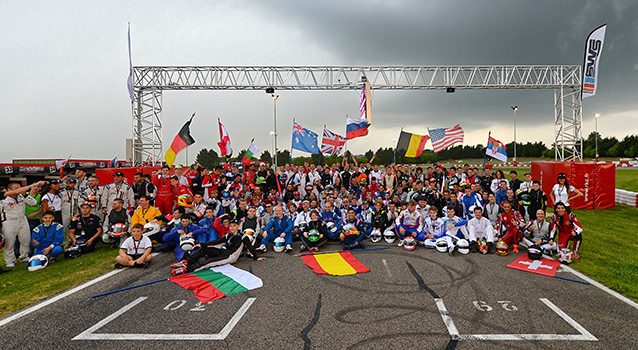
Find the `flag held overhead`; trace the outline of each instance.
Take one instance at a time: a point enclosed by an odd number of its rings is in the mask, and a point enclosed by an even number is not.
[[[503,162],[507,162],[507,153],[506,148],[504,144],[498,140],[495,139],[489,135],[488,139],[488,143],[486,149],[486,155],[490,156],[499,160]]]
[[[419,157],[423,151],[426,143],[430,139],[429,135],[419,135],[401,131],[401,132],[396,148],[396,155],[402,155],[406,157]]]
[[[190,134],[190,125],[195,114],[194,112],[191,117],[182,127],[178,133],[175,137],[171,145],[167,151],[165,155],[165,161],[170,168],[174,162],[177,155],[180,151],[193,144],[195,141]]]

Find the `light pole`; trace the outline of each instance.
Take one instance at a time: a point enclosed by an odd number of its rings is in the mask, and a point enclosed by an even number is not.
[[[514,154],[513,161],[516,162],[516,142],[517,144],[516,137],[516,116],[518,108],[518,106],[511,106],[511,107],[514,112]]]
[[[397,139],[393,139],[392,142],[393,140],[394,147],[393,160],[393,164],[396,163],[396,145]]]
[[[271,164],[275,165],[274,164],[274,150],[275,148],[274,143],[274,139],[275,133],[276,132],[272,131],[270,133],[272,137],[271,141],[272,145],[272,149],[273,153],[271,155]]]
[[[273,99],[273,109],[274,131],[274,165],[275,173],[277,170],[277,125],[276,121],[277,113],[277,102],[280,96],[273,93],[271,96]]]
[[[599,156],[598,151],[598,147],[597,143],[598,139],[597,122],[600,115],[599,113],[595,113],[594,115],[595,123],[595,134],[596,132],[595,139],[595,161],[597,164]]]

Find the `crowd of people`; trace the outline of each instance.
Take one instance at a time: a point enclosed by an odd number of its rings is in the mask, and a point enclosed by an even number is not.
[[[74,175],[47,182],[40,181],[24,187],[12,182],[2,193],[2,230],[4,237],[4,257],[7,267],[14,267],[18,259],[35,270],[63,255],[67,260],[92,252],[100,242],[119,249],[116,267],[146,267],[152,259],[151,252],[174,251],[177,262],[172,265],[174,275],[234,261],[244,256],[256,259],[271,246],[275,252],[292,252],[294,241],[300,241],[299,250],[315,253],[328,241],[340,242],[344,249],[363,249],[367,243],[397,244],[407,250],[422,246],[450,254],[475,252],[505,255],[510,251],[517,252],[521,243],[530,251],[548,254],[562,254],[572,241],[570,256],[577,260],[583,229],[570,208],[570,202],[583,194],[569,184],[564,173],[559,174],[550,196],[554,205],[552,217],[547,217],[547,196],[529,171],[519,180],[517,171],[510,171],[509,178],[500,170],[484,172],[469,165],[446,168],[438,163],[425,168],[373,164],[374,158],[368,163],[358,163],[354,157],[344,157],[341,162],[329,165],[305,164],[301,167],[286,163],[275,170],[263,164],[246,166],[226,164],[207,169],[198,164],[188,168],[178,165],[171,169],[165,165],[149,174],[136,173],[130,185],[120,171],[114,174],[112,183],[101,187],[96,176],[87,174],[86,169],[77,169]]]

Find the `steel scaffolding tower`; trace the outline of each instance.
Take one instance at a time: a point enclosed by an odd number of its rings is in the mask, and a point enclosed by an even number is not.
[[[580,93],[582,68],[577,65],[554,65],[520,66],[504,65],[500,66],[198,66],[134,66],[134,100],[133,117],[134,161],[139,163],[151,158],[154,162],[163,159],[162,136],[162,91],[167,90],[264,90],[269,87],[278,90],[339,90],[360,89],[366,79],[373,90],[434,90],[457,89],[553,89],[555,98],[555,156],[557,160],[582,160],[581,102]]]

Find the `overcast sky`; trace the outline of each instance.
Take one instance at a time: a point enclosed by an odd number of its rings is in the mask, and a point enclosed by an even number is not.
[[[600,66],[598,94],[583,101],[584,137],[594,130],[593,113],[600,112],[599,132],[618,137],[638,133],[638,20],[638,1],[484,1],[248,1],[3,1],[0,17],[0,73],[1,163],[18,158],[61,158],[110,159],[118,154],[125,159],[125,139],[131,137],[131,108],[125,81],[128,75],[127,22],[131,22],[133,65],[417,65],[582,64],[586,36],[603,22],[608,24]],[[542,140],[549,146],[553,140],[553,92],[549,90],[458,90],[453,95],[440,91],[373,91],[373,123],[368,137],[352,140],[347,147],[358,154],[370,148],[391,147],[402,126],[406,131],[425,134],[427,128],[450,127],[460,122],[466,133],[465,144],[485,143],[488,130],[504,143],[513,141],[513,116],[510,106],[519,105],[517,137],[519,142]],[[260,150],[272,149],[273,112],[271,98],[262,91],[164,92],[163,134],[165,149],[190,114],[197,111],[191,130],[196,142],[190,149],[190,161],[201,147],[218,150],[217,117],[225,124],[236,152],[246,148],[253,137]],[[290,148],[292,119],[320,134],[324,123],[331,130],[345,135],[345,115],[358,116],[358,91],[279,91],[278,116],[279,148]]]

